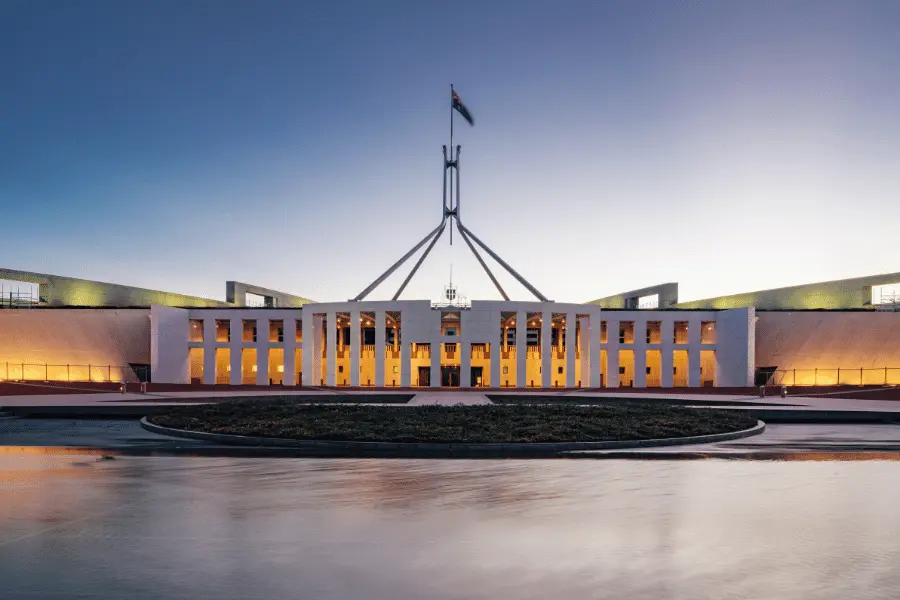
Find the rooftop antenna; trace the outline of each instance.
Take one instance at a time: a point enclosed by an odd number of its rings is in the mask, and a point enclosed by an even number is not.
[[[423,238],[396,262],[351,301],[361,301],[423,246],[429,244],[391,300],[397,300],[443,233],[449,219],[450,222],[450,240],[452,245],[452,224],[454,219],[459,233],[503,298],[508,301],[508,296],[477,250],[473,242],[480,247],[538,299],[543,302],[550,301],[502,259],[460,221],[460,180],[459,157],[461,146],[456,145],[454,156],[453,133],[454,112],[458,112],[473,126],[474,121],[466,106],[462,102],[451,84],[450,137],[450,151],[448,156],[447,145],[443,146],[444,170],[443,177],[444,181],[441,219],[439,225]],[[448,200],[448,173],[452,168],[455,172],[456,186],[455,203],[453,193],[453,174],[449,178],[449,204]]]

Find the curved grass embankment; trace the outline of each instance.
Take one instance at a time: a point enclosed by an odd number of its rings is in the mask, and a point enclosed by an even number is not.
[[[148,418],[151,423],[168,428],[218,434],[299,440],[411,443],[489,444],[634,441],[720,434],[749,429],[758,424],[755,418],[743,412],[691,408],[658,404],[639,404],[594,406],[538,405],[474,406],[378,406],[299,404],[284,400],[264,400],[254,399],[203,405],[176,407]]]

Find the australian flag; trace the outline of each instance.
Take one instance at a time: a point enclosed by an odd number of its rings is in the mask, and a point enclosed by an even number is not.
[[[452,93],[452,108],[458,111],[464,119],[468,121],[470,125],[474,125],[474,121],[472,116],[467,107],[463,104],[458,95],[454,90]]]

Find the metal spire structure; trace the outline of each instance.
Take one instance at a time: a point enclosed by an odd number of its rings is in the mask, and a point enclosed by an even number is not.
[[[399,288],[391,300],[397,300],[420,267],[450,222],[450,243],[452,244],[452,227],[454,219],[459,233],[503,298],[508,301],[508,296],[476,248],[476,244],[483,250],[538,299],[543,302],[551,302],[463,224],[460,217],[460,145],[453,146],[453,127],[454,99],[458,99],[451,84],[450,152],[448,157],[448,146],[443,146],[444,181],[442,211],[440,223],[420,241],[351,301],[361,301],[373,290],[392,274],[423,246],[427,243],[427,247]],[[455,203],[453,194],[454,188],[453,181],[455,175]]]

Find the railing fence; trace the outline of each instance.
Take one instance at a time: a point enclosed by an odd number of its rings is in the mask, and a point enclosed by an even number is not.
[[[86,382],[90,383],[115,382],[135,383],[149,380],[149,368],[145,366],[100,365],[31,363],[23,362],[5,362],[0,364],[0,380],[6,381],[37,382]]]
[[[781,386],[823,386],[838,385],[859,386],[882,385],[900,385],[900,367],[858,368],[823,368],[775,370],[767,380],[767,384]]]

